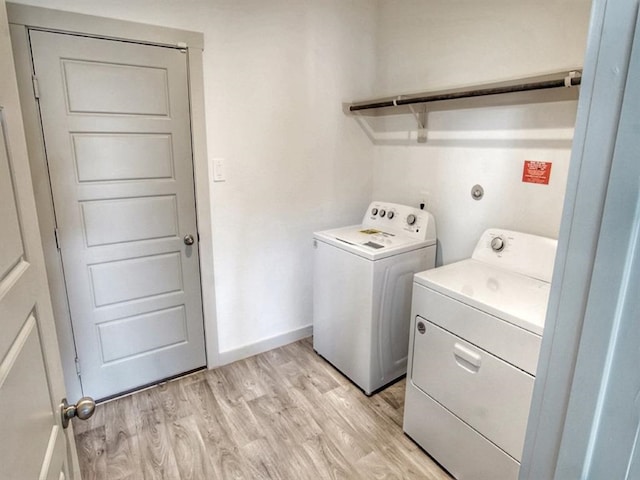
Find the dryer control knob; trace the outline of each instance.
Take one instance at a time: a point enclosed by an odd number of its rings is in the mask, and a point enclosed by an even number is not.
[[[387,215],[388,219],[393,219],[395,215],[396,214],[392,211],[389,211]]]
[[[412,225],[414,225],[415,224],[417,219],[415,215],[413,214],[409,214],[406,219],[407,224]]]
[[[496,252],[500,252],[504,250],[505,246],[505,242],[503,238],[501,237],[494,237],[491,241],[491,246],[492,250]]]
[[[375,216],[376,214],[377,216],[378,210],[377,208],[376,208],[372,208],[371,213],[371,214]]]
[[[380,217],[385,217],[386,213],[387,212],[383,209],[382,209],[379,211]]]

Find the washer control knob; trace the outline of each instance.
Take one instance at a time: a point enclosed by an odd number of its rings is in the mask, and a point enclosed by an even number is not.
[[[413,214],[409,214],[406,219],[407,224],[409,225],[413,225],[415,224],[417,219],[415,215]]]
[[[388,220],[389,219],[393,219],[395,215],[396,214],[392,211],[389,211],[387,215]]]
[[[498,236],[494,237],[491,241],[491,247],[494,252],[500,252],[504,250],[505,246],[505,242],[503,238]]]
[[[380,217],[385,217],[386,213],[387,212],[383,209],[382,209],[379,211]]]
[[[376,214],[377,216],[378,210],[377,208],[376,208],[372,208],[371,213],[371,214],[375,216]]]

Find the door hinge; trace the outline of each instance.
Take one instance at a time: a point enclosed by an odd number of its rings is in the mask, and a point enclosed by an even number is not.
[[[40,98],[40,94],[38,78],[34,75],[33,74],[32,79],[34,94],[35,98],[38,99]]]
[[[188,47],[187,43],[183,42],[178,42],[176,45],[181,53],[187,53],[187,49]]]
[[[76,357],[75,360],[75,364],[76,372],[78,377],[81,377],[81,372],[80,361],[78,357]]]
[[[59,250],[61,249],[59,237],[59,233],[57,228],[58,227],[54,228],[54,235],[56,244],[56,248]]]

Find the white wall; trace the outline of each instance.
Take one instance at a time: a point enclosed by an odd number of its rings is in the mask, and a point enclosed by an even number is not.
[[[376,94],[387,95],[489,82],[549,72],[582,65],[591,0],[379,0],[378,57]]]
[[[439,263],[466,257],[484,226],[508,227],[555,237],[557,232],[570,148],[566,131],[573,126],[576,105],[513,107],[432,113],[428,121],[433,129],[454,134],[451,140],[406,147],[374,147],[356,122],[341,112],[341,103],[386,94],[404,93],[516,77],[581,65],[589,7],[588,1],[366,0],[320,0],[303,2],[286,0],[18,0],[27,4],[204,32],[204,74],[209,158],[224,157],[227,161],[227,182],[213,185],[214,252],[219,344],[223,360],[252,351],[246,347],[294,331],[302,331],[311,324],[311,233],[315,230],[358,222],[371,198],[414,204],[420,200],[422,191],[429,192],[429,207],[436,216],[440,240]],[[523,159],[554,161],[550,186],[520,184]],[[487,195],[482,202],[472,202],[468,192],[474,183],[483,183]],[[492,130],[493,141],[469,140],[469,132]],[[541,132],[546,141],[522,140],[533,131]]]
[[[480,233],[490,226],[513,229],[557,238],[564,195],[577,101],[433,112],[428,119],[430,134],[447,139],[403,146],[378,146],[375,153],[373,198],[415,205],[426,196],[427,208],[435,214],[439,240],[438,264],[449,263],[469,256]],[[582,65],[590,8],[589,1],[507,1],[379,0],[377,83],[374,88],[378,96],[391,95],[490,82],[558,71]],[[553,161],[550,184],[546,186],[522,183],[523,160]],[[470,191],[476,183],[485,188],[485,198],[480,201],[471,200]]]
[[[227,182],[213,184],[213,233],[219,345],[223,360],[230,360],[248,350],[233,350],[310,326],[312,320],[312,231],[358,221],[371,198],[373,147],[356,123],[342,114],[341,103],[361,95],[371,95],[375,71],[375,3],[366,0],[297,2],[286,0],[108,0],[26,0],[27,4],[204,32],[205,37],[204,76],[209,158],[224,157],[227,162]]]

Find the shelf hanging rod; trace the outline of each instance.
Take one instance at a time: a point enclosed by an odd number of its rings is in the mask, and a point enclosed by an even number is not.
[[[571,72],[568,76],[563,79],[551,80],[519,84],[515,85],[447,93],[436,94],[419,97],[408,98],[404,99],[400,98],[392,100],[374,102],[365,104],[351,105],[348,110],[352,112],[363,110],[378,108],[391,107],[433,102],[486,96],[530,91],[579,86],[581,82],[581,75]]]

